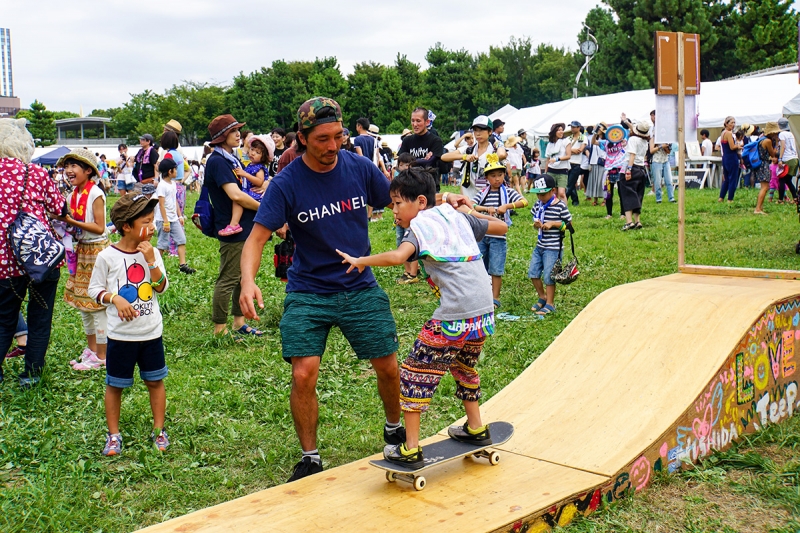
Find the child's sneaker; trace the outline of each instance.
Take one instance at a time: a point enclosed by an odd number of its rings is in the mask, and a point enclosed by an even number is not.
[[[162,452],[166,450],[170,443],[166,432],[163,428],[159,430],[157,436],[154,430],[151,434],[151,437],[157,449]]]
[[[179,269],[182,273],[187,274],[192,274],[196,273],[196,270],[188,266],[188,264],[183,264],[179,266]]]
[[[91,351],[88,347],[83,350],[83,351],[81,355],[78,360],[72,360],[68,363],[73,366],[79,363],[85,362],[91,355],[96,355],[95,352]]]
[[[98,358],[94,352],[91,352],[83,361],[76,363],[72,365],[74,370],[80,371],[84,371],[102,368],[106,366],[106,361]]]
[[[107,437],[105,446],[102,452],[104,456],[113,456],[121,454],[122,443],[122,439],[121,434],[113,434],[107,433]]]
[[[230,236],[243,231],[242,227],[238,224],[234,226],[228,225],[217,233],[221,236]]]
[[[492,443],[488,424],[477,430],[470,429],[466,421],[463,426],[450,426],[448,429],[448,434],[451,439],[478,445],[491,445]]]
[[[417,283],[419,280],[417,276],[412,275],[407,272],[405,272],[396,280],[398,284],[410,284]]]
[[[396,445],[386,445],[384,449],[384,458],[390,462],[399,464],[412,469],[418,469],[424,467],[424,459],[421,445],[412,451],[406,449],[405,443]]]
[[[7,353],[5,356],[6,359],[9,359],[17,357],[22,356],[26,353],[26,346],[17,346],[17,347]]]

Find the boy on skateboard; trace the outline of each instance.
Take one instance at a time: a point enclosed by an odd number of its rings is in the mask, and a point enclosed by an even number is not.
[[[436,206],[435,176],[425,168],[413,167],[399,173],[389,186],[396,223],[407,230],[397,250],[370,256],[353,257],[342,251],[336,250],[350,266],[347,272],[357,269],[360,273],[366,266],[395,266],[411,260],[418,260],[434,291],[440,298],[440,305],[424,325],[400,370],[401,390],[400,399],[406,425],[406,442],[395,445],[387,445],[384,450],[384,459],[412,468],[424,467],[423,451],[419,444],[420,416],[428,407],[442,376],[449,370],[457,382],[456,397],[463,401],[468,421],[462,426],[449,427],[450,438],[479,445],[491,445],[489,426],[482,424],[478,402],[481,396],[480,379],[475,368],[485,340],[494,330],[494,308],[491,287],[477,244],[487,235],[504,235],[509,227],[504,222],[494,217],[479,214],[465,205],[455,209],[446,202],[446,192],[441,206]]]

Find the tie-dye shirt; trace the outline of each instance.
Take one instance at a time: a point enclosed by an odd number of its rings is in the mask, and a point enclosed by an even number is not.
[[[431,286],[440,299],[440,304],[433,314],[432,319],[441,321],[443,333],[448,337],[457,338],[464,336],[468,339],[480,338],[492,334],[494,329],[493,302],[491,288],[483,261],[478,260],[465,262],[437,261],[429,256],[423,256],[419,262]],[[466,217],[477,243],[485,237],[489,222],[469,215],[459,215]],[[416,251],[408,260],[418,260],[419,245],[413,230],[409,229],[401,241],[414,244]]]

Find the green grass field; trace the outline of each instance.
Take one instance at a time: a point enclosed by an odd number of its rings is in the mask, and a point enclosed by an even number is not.
[[[212,338],[210,298],[218,266],[217,242],[189,229],[188,262],[199,270],[191,278],[178,273],[177,258],[166,259],[172,285],[160,301],[165,324],[164,337],[170,374],[167,380],[167,425],[173,445],[165,455],[154,451],[150,442],[151,416],[145,387],[139,382],[123,397],[121,429],[126,444],[121,457],[106,459],[101,454],[106,429],[103,408],[104,374],[74,372],[68,364],[86,345],[78,313],[58,300],[44,383],[34,390],[22,392],[12,377],[21,369],[21,361],[6,362],[6,383],[0,386],[0,531],[130,531],[284,482],[300,454],[288,406],[290,367],[280,357],[279,323],[284,285],[274,278],[270,249],[259,278],[266,304],[260,325],[266,337],[237,344]],[[652,489],[570,525],[565,531],[797,531],[800,512],[800,423],[796,417],[785,424],[768,430],[711,459],[697,469],[657,480]],[[574,211],[581,279],[556,293],[557,313],[542,321],[499,322],[479,368],[486,399],[500,390],[538,357],[579,311],[601,291],[620,284],[676,272],[677,210],[674,204],[655,205],[654,196],[646,196],[642,231],[622,233],[620,219],[605,220],[605,208],[583,204]],[[800,259],[794,252],[800,229],[793,206],[767,204],[768,216],[754,216],[755,190],[739,190],[734,206],[716,203],[716,191],[690,191],[687,198],[687,259],[689,263],[797,270]],[[358,362],[339,331],[331,333],[320,379],[320,449],[326,466],[339,465],[382,450],[382,411],[370,365]],[[528,318],[535,297],[526,272],[535,236],[527,210],[522,210],[510,232],[502,310]],[[400,357],[404,357],[421,325],[437,306],[427,285],[397,286],[394,281],[401,268],[376,269],[377,280],[390,296],[400,336]],[[462,415],[448,375],[423,422],[423,434],[430,435]],[[389,218],[370,227],[374,253],[394,247],[394,231]]]

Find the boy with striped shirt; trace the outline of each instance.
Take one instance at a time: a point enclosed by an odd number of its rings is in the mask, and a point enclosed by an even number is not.
[[[571,223],[572,217],[566,204],[558,199],[554,191],[556,184],[555,179],[550,174],[542,174],[534,181],[532,192],[536,193],[538,199],[531,210],[534,220],[534,227],[538,232],[537,242],[532,254],[528,274],[538,294],[539,299],[531,309],[538,315],[544,316],[555,311],[554,303],[555,291],[555,284],[551,277],[551,271],[561,253],[562,241],[562,234]]]

